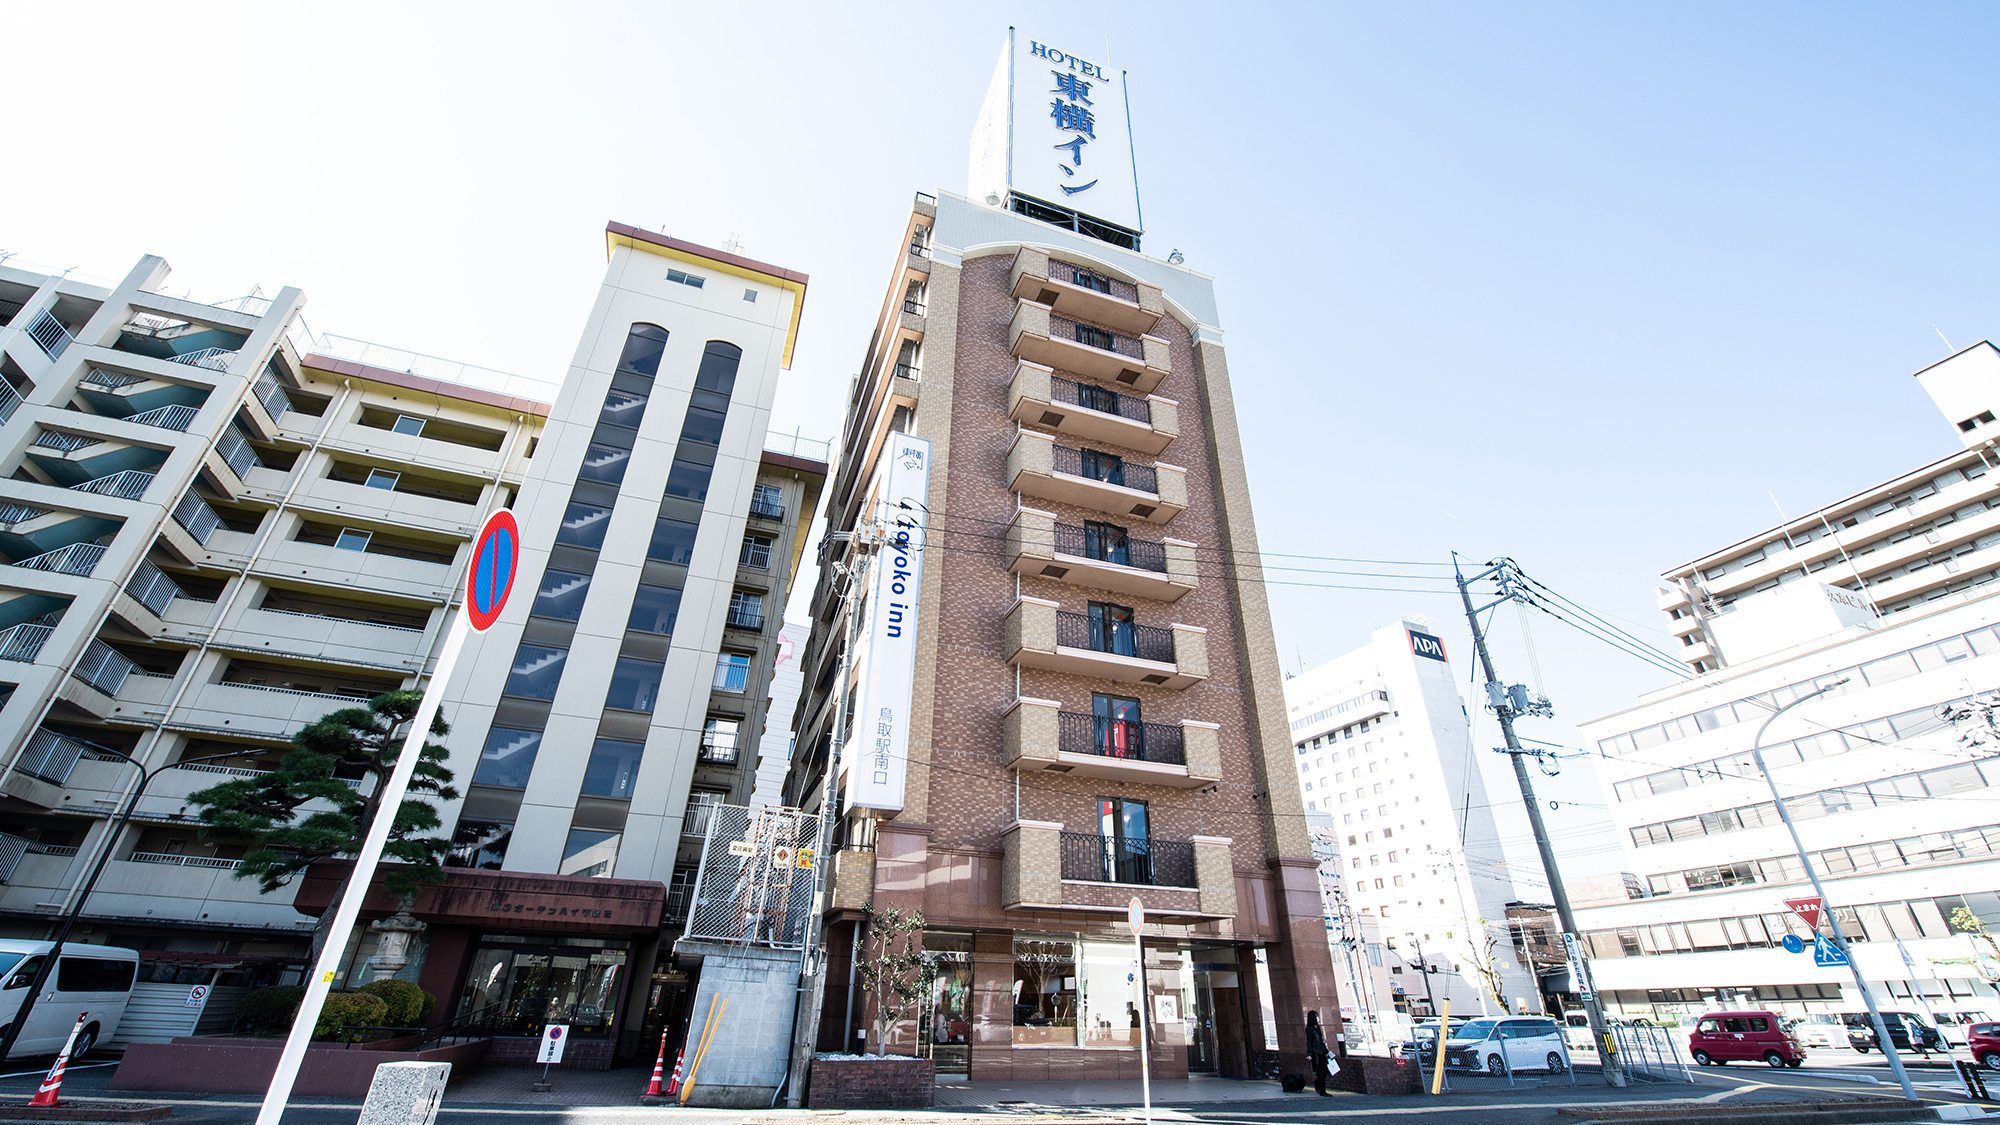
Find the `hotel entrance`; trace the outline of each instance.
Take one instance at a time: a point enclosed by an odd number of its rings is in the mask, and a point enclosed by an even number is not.
[[[619,996],[628,957],[627,943],[580,937],[551,940],[547,935],[481,935],[470,957],[454,1022],[484,1027],[494,1035],[539,1036],[545,1023],[567,1023],[576,1038],[612,1036],[618,1016]]]

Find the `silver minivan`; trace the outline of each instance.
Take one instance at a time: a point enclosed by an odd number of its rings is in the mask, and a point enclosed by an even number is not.
[[[138,952],[128,948],[67,943],[14,1046],[14,1056],[59,1053],[81,1015],[85,1024],[78,1034],[71,1056],[79,1057],[114,1034],[129,1002],[138,970]],[[7,1027],[15,1018],[37,971],[54,946],[46,941],[0,940],[0,1027]]]
[[[1477,1018],[1454,1030],[1446,1044],[1446,1066],[1453,1069],[1484,1070],[1496,1076],[1512,1072],[1539,1070],[1560,1074],[1568,1069],[1569,1060],[1561,1026],[1553,1019],[1541,1017]]]

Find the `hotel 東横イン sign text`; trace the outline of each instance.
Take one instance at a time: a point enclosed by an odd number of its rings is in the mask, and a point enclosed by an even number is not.
[[[1142,230],[1130,129],[1126,74],[1048,40],[1020,36],[1012,28],[973,135],[970,188],[974,198],[995,202],[1010,191],[1137,231]]]

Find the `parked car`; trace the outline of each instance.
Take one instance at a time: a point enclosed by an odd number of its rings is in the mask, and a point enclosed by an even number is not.
[[[1973,1059],[1988,1070],[2000,1070],[2000,1023],[1982,1022],[1970,1025],[1968,1032],[1968,1046]]]
[[[41,997],[37,1000],[14,1046],[21,1055],[52,1054],[61,1051],[80,1015],[87,1015],[87,1022],[77,1035],[71,1054],[76,1059],[115,1033],[131,996],[138,965],[138,954],[133,949],[66,942]],[[0,1028],[14,1021],[36,973],[54,946],[48,941],[0,940]]]
[[[1774,1012],[1762,1010],[1708,1012],[1700,1017],[1689,1037],[1690,1055],[1698,1065],[1724,1065],[1733,1061],[1762,1061],[1772,1067],[1800,1067],[1806,1052],[1799,1040],[1785,1028],[1783,1020]]]
[[[1949,1052],[1951,1044],[1944,1034],[1913,1013],[1902,1011],[1885,1011],[1880,1014],[1889,1031],[1892,1046],[1899,1051],[1914,1051],[1923,1055],[1933,1051]],[[1847,1029],[1848,1044],[1858,1052],[1864,1053],[1881,1048],[1870,1015],[1865,1012],[1842,1013],[1842,1019]]]
[[[1406,1058],[1412,1057],[1419,1052],[1435,1052],[1438,1032],[1438,1021],[1434,1019],[1413,1026],[1409,1038],[1395,1045],[1397,1053]],[[1459,1028],[1469,1021],[1470,1017],[1450,1017],[1449,1026],[1454,1029]]]
[[[1446,1066],[1453,1069],[1470,1070],[1482,1069],[1496,1076],[1515,1071],[1542,1070],[1558,1074],[1568,1069],[1568,1055],[1564,1042],[1562,1026],[1553,1019],[1538,1017],[1472,1020],[1453,1031],[1446,1043]]]
[[[1789,1028],[1794,1036],[1808,1049],[1832,1049],[1846,1047],[1848,1043],[1846,1027],[1838,1013],[1810,1013],[1790,1023]]]

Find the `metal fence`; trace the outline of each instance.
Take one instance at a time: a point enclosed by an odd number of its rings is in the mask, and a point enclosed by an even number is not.
[[[1693,1080],[1688,1060],[1683,1051],[1685,1036],[1679,1029],[1654,1026],[1633,1026],[1613,1025],[1610,1029],[1617,1052],[1627,1072],[1634,1077],[1655,1081],[1687,1082]]]
[[[797,809],[768,806],[755,809],[738,805],[707,806],[707,830],[695,882],[695,893],[684,936],[690,939],[794,949],[802,947],[821,859],[817,854],[821,818]]]

